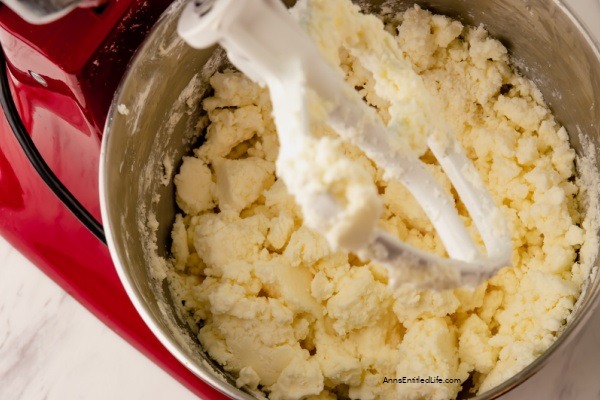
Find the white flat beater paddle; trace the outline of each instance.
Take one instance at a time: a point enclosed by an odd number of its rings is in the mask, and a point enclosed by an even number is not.
[[[429,133],[427,144],[450,180],[480,233],[487,255],[483,256],[462,221],[452,199],[443,189],[416,154],[398,138],[403,134],[385,126],[381,119],[344,80],[342,73],[327,63],[316,46],[279,0],[195,0],[186,5],[180,19],[178,29],[180,36],[193,48],[206,48],[218,43],[226,50],[231,62],[251,79],[269,88],[280,145],[277,167],[278,174],[301,207],[306,224],[324,235],[333,247],[342,247],[359,255],[362,259],[376,261],[388,267],[390,287],[395,288],[404,283],[411,283],[421,288],[448,289],[463,285],[475,286],[494,275],[500,268],[510,265],[512,246],[505,219],[491,197],[474,166],[446,123],[440,124],[444,129]],[[318,138],[311,133],[307,101],[309,90],[323,102],[326,113],[325,122],[344,140],[362,149],[369,158],[385,171],[386,180],[399,180],[420,204],[441,238],[450,258],[444,258],[419,250],[376,227],[376,218],[369,217],[368,202],[356,194],[371,193],[349,176],[342,194],[335,192],[327,178],[327,166],[318,159],[332,147],[331,139]],[[418,75],[412,72],[409,84],[422,84]],[[440,120],[441,112],[427,117]]]

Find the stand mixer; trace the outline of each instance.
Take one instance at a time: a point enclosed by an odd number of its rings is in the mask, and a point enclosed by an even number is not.
[[[102,241],[98,187],[98,164],[102,132],[111,100],[130,59],[157,19],[172,1],[168,0],[147,1],[127,0],[102,2],[88,1],[81,3],[59,0],[50,2],[36,1],[8,1],[0,5],[0,43],[4,52],[2,103],[5,111],[0,118],[0,234],[47,275],[122,337],[202,398],[220,399],[225,397],[195,376],[170,354],[142,321],[121,285],[106,247]],[[44,23],[37,26],[25,20]]]
[[[100,216],[98,189],[98,164],[102,131],[113,95],[131,57],[150,29],[172,0],[148,1],[135,0],[75,2],[71,0],[47,2],[8,0],[0,8],[0,42],[3,53],[2,105],[5,112],[0,122],[0,234],[51,278],[110,327],[194,392],[204,398],[225,398],[221,394],[202,381],[175,359],[156,338],[141,319],[121,285],[106,247]]]
[[[48,14],[38,12],[27,18],[32,21],[44,21],[44,25],[30,25],[5,6],[0,6],[0,43],[6,55],[6,73],[1,101],[6,115],[0,124],[0,233],[52,278],[108,325],[178,379],[202,398],[224,398],[189,371],[160,344],[135,311],[116,274],[106,247],[101,243],[104,237],[99,215],[97,180],[100,143],[109,105],[128,62],[146,34],[170,1],[165,0],[149,2],[130,0],[121,0],[117,2],[87,3],[92,7],[76,8],[64,16],[65,8],[52,11]],[[48,23],[55,16],[61,19]],[[44,167],[46,162],[54,173]],[[67,1],[66,7],[75,7]]]

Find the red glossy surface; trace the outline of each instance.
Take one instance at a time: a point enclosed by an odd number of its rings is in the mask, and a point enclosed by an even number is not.
[[[41,153],[55,173],[76,196],[96,217],[100,218],[98,192],[98,161],[102,127],[114,92],[128,61],[150,26],[170,1],[147,1],[118,0],[110,3],[101,16],[90,10],[77,10],[60,21],[41,27],[30,26],[0,5],[0,41],[6,53],[14,97],[25,125]],[[220,399],[224,397],[192,374],[168,352],[145,325],[127,296],[119,280],[106,247],[87,231],[43,183],[21,150],[4,116],[0,112],[0,234],[102,321],[202,398]],[[29,74],[30,69],[43,76],[48,85],[44,87],[33,80]]]

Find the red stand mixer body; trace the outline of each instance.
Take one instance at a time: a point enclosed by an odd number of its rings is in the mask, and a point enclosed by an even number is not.
[[[0,41],[6,57],[8,74],[14,100],[22,120],[40,153],[57,176],[86,209],[100,221],[98,186],[98,164],[102,131],[112,98],[120,80],[134,52],[171,0],[121,0],[107,3],[98,8],[76,9],[61,19],[45,25],[30,25],[4,6],[0,5]],[[106,246],[84,227],[43,182],[20,147],[4,114],[0,112],[0,234],[44,272],[106,324],[195,393],[203,398],[220,399],[225,397],[192,374],[167,351],[146,326],[134,308],[120,282]]]

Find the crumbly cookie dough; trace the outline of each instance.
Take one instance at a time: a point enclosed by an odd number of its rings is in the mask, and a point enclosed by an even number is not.
[[[381,265],[361,262],[354,254],[330,250],[324,238],[303,225],[302,214],[275,172],[278,144],[268,93],[237,72],[216,73],[210,80],[215,94],[202,102],[210,120],[204,144],[184,160],[176,179],[177,201],[182,211],[173,226],[173,261],[168,276],[173,293],[209,355],[237,378],[237,386],[263,390],[272,399],[330,399],[347,397],[365,399],[453,399],[461,389],[461,383],[386,383],[387,379],[435,376],[465,382],[471,375],[475,391],[483,393],[519,372],[549,347],[572,310],[590,267],[577,263],[577,253],[584,240],[583,215],[577,197],[580,190],[574,179],[574,152],[570,147],[566,130],[557,124],[534,84],[512,70],[506,48],[480,27],[468,27],[415,6],[380,28],[387,30],[443,107],[445,116],[509,222],[514,248],[511,266],[477,288],[441,292],[417,290],[406,284],[394,293],[387,288],[387,272]],[[413,246],[444,256],[444,248],[427,217],[402,185],[385,179],[382,172],[359,150],[344,143],[345,156],[362,166],[379,190],[385,207],[379,225]],[[372,74],[339,43],[325,43],[337,53],[328,53],[345,74],[347,82],[356,88],[387,124],[395,119],[393,107],[382,99]],[[346,0],[308,0],[315,16],[341,9],[365,19]],[[452,185],[428,152],[421,157],[449,193]],[[476,231],[458,199],[457,205],[474,236]],[[308,30],[326,42],[325,33]],[[335,18],[327,28],[335,30]]]

